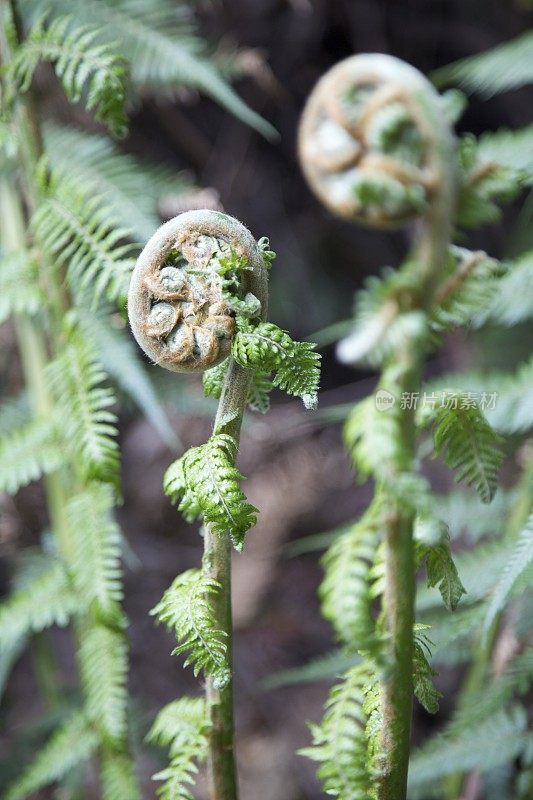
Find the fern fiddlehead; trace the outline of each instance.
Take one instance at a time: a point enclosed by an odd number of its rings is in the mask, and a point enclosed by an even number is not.
[[[235,467],[243,414],[247,405],[266,411],[269,391],[275,385],[301,397],[308,408],[316,403],[320,360],[310,344],[294,342],[288,334],[267,321],[267,271],[274,256],[265,238],[257,242],[239,221],[216,211],[191,211],[182,214],[163,225],[146,245],[133,272],[128,299],[128,311],[132,331],[139,345],[155,363],[175,372],[204,372],[204,391],[220,399],[212,436],[206,444],[194,447],[169,467],[164,480],[165,490],[189,522],[200,518],[204,525],[204,556],[201,570],[190,570],[176,579],[152,613],[177,634],[176,654],[187,653],[186,663],[206,677],[206,703],[183,699],[163,709],[150,735],[152,739],[171,748],[171,765],[155,778],[164,782],[159,792],[163,798],[190,797],[186,784],[197,760],[208,759],[212,800],[231,800],[237,797],[233,734],[231,574],[231,545],[241,551],[246,533],[255,522],[257,510],[247,501],[239,483],[243,477]],[[201,736],[191,739],[175,710],[184,704],[194,709]]]
[[[350,364],[364,358],[381,367],[378,394],[356,406],[346,432],[356,470],[374,477],[378,519],[371,520],[376,532],[373,558],[382,578],[365,588],[364,575],[371,555],[366,532],[365,559],[351,568],[367,610],[361,611],[361,599],[353,603],[354,613],[365,616],[365,641],[351,641],[346,644],[361,650],[380,678],[378,711],[359,719],[359,725],[372,727],[372,736],[357,747],[366,747],[372,787],[369,795],[383,800],[402,800],[406,792],[413,686],[413,664],[421,649],[415,651],[414,632],[415,555],[413,540],[414,517],[424,500],[425,488],[416,474],[414,444],[415,424],[414,405],[400,406],[400,398],[419,392],[423,360],[430,340],[429,313],[442,278],[451,237],[455,195],[453,136],[445,120],[440,99],[427,80],[411,66],[386,55],[358,55],[337,64],[316,84],[304,111],[299,134],[299,152],[303,170],[314,193],[334,213],[353,222],[382,229],[417,222],[416,240],[402,270],[383,280],[360,326],[337,346],[338,359]],[[368,650],[368,618],[372,598],[380,594],[382,611],[377,627],[377,643]],[[368,796],[368,774],[355,780],[350,793],[341,785],[327,787],[342,798]],[[327,763],[335,749],[331,740],[325,753],[318,734],[313,756]],[[381,411],[378,405],[379,391],[393,401]],[[364,518],[354,534],[361,538]]]

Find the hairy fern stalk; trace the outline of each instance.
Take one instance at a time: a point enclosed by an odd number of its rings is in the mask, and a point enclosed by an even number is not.
[[[118,392],[130,395],[171,447],[177,441],[122,321],[117,325],[117,311],[122,315],[138,242],[158,224],[157,201],[164,191],[181,191],[185,183],[165,169],[144,165],[118,151],[106,134],[92,135],[54,125],[42,125],[34,106],[31,89],[36,66],[48,61],[70,103],[79,103],[116,137],[127,132],[126,101],[136,80],[146,86],[148,73],[155,77],[164,61],[167,73],[159,83],[167,88],[179,82],[203,88],[243,119],[268,133],[268,126],[242,103],[199,47],[188,15],[180,25],[168,25],[172,7],[160,3],[157,15],[138,2],[24,3],[18,8],[15,0],[2,0],[0,7],[1,104],[0,137],[3,164],[0,173],[0,322],[10,319],[14,324],[28,397],[7,399],[0,409],[0,492],[14,493],[32,481],[43,480],[53,545],[37,559],[24,560],[12,594],[0,607],[0,645],[4,675],[32,635],[46,636],[51,625],[72,627],[80,687],[75,707],[61,721],[42,749],[4,793],[6,800],[23,800],[47,785],[66,780],[80,792],[88,763],[98,763],[100,795],[105,800],[134,800],[141,796],[130,746],[127,685],[128,660],[127,621],[122,610],[122,534],[113,515],[120,498],[120,458],[116,422]],[[39,664],[44,700],[57,701],[53,663]],[[110,36],[128,17],[131,47],[120,53]],[[146,59],[141,66],[137,58],[132,76],[126,58],[142,43]],[[146,34],[154,44],[148,59]],[[65,156],[75,150],[75,161]]]
[[[311,344],[293,341],[289,334],[266,320],[268,298],[267,273],[274,256],[266,237],[256,242],[248,230],[236,220],[220,212],[196,211],[182,214],[163,225],[147,243],[135,266],[128,297],[129,320],[135,339],[154,362],[175,372],[203,372],[205,394],[220,399],[212,436],[205,444],[193,447],[167,469],[163,488],[188,521],[201,520],[205,549],[201,568],[189,570],[178,576],[151,613],[176,634],[178,644],[172,654],[186,656],[184,666],[192,666],[195,675],[203,674],[206,681],[206,699],[181,698],[160,711],[149,738],[170,749],[170,765],[153,777],[163,783],[158,792],[166,800],[191,797],[188,786],[200,762],[208,760],[211,800],[231,800],[237,797],[233,728],[231,575],[231,546],[240,552],[244,546],[246,534],[255,523],[258,510],[249,503],[240,485],[244,477],[236,467],[242,419],[246,406],[266,412],[269,392],[275,386],[301,398],[308,409],[316,407],[320,358]]]
[[[417,238],[401,269],[371,279],[357,297],[353,329],[337,346],[338,359],[346,363],[362,362],[382,370],[375,393],[355,406],[345,423],[345,442],[359,478],[374,480],[375,496],[363,517],[337,534],[324,560],[325,577],[321,589],[322,608],[346,651],[361,661],[333,688],[322,724],[312,726],[313,746],[303,752],[321,763],[318,774],[326,792],[344,800],[369,797],[384,800],[433,796],[451,800],[460,794],[464,773],[527,752],[523,715],[510,707],[499,722],[515,732],[507,750],[484,757],[468,744],[468,725],[473,739],[489,736],[500,701],[511,701],[530,662],[525,652],[519,677],[497,681],[476,715],[490,663],[490,649],[505,602],[524,585],[531,563],[531,489],[525,490],[521,508],[503,540],[508,560],[503,573],[476,596],[476,581],[451,558],[450,541],[472,518],[473,510],[451,530],[439,499],[419,471],[418,440],[428,439],[422,452],[440,456],[461,483],[475,490],[484,505],[494,500],[503,453],[500,432],[527,431],[533,420],[518,402],[523,371],[504,379],[517,408],[496,412],[495,399],[503,384],[459,375],[424,384],[422,369],[424,358],[450,329],[498,319],[508,325],[532,315],[532,304],[513,318],[511,308],[521,301],[501,293],[532,278],[528,253],[512,265],[451,245],[453,226],[471,227],[492,220],[498,212],[496,201],[514,196],[527,178],[519,156],[510,164],[512,143],[528,136],[527,131],[463,138],[457,160],[448,127],[463,105],[456,94],[441,97],[417,72],[394,58],[379,55],[350,57],[324,76],[309,98],[300,127],[300,154],[303,170],[315,194],[335,213],[348,220],[385,228],[419,219]],[[412,693],[429,713],[437,712],[440,694],[433,683],[435,648],[443,657],[448,642],[471,636],[481,623],[483,639],[454,719],[441,736],[414,754],[407,788]],[[415,618],[416,573],[424,568],[428,588],[418,593]],[[438,612],[435,588],[447,612]]]

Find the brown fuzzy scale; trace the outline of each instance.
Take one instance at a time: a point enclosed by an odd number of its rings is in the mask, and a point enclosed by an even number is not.
[[[432,168],[431,133],[425,115],[419,105],[415,89],[424,90],[423,79],[415,70],[394,58],[374,55],[359,55],[345,59],[323,76],[310,95],[303,114],[299,134],[299,153],[303,171],[311,187],[321,201],[337,215],[364,224],[379,227],[396,227],[417,218],[421,211],[412,210],[392,215],[385,210],[365,207],[357,198],[354,189],[356,182],[366,176],[385,176],[398,181],[406,187],[420,186],[429,201],[437,183],[437,176]],[[419,165],[407,163],[394,156],[370,149],[367,138],[370,125],[380,111],[392,103],[401,103],[421,137],[422,151]],[[350,106],[349,92],[360,92]]]
[[[139,345],[154,362],[170,370],[180,372],[201,372],[219,363],[229,355],[235,328],[234,312],[222,296],[222,281],[216,270],[216,258],[222,252],[227,255],[232,250],[240,257],[245,256],[249,268],[242,273],[243,292],[252,291],[261,302],[261,313],[266,315],[266,278],[262,256],[251,233],[236,220],[222,213],[213,211],[192,211],[181,214],[160,227],[145,246],[133,271],[128,298],[128,312],[132,331]]]

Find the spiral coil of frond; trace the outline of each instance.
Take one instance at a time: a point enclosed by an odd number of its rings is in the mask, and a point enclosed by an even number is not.
[[[350,57],[339,63],[323,76],[311,93],[302,117],[299,135],[300,160],[307,180],[318,198],[337,215],[371,226],[392,227],[406,223],[424,213],[442,186],[443,176],[438,155],[439,139],[445,139],[447,134],[438,97],[429,83],[418,71],[395,58],[379,54],[364,54]]]
[[[131,328],[139,345],[155,363],[172,371],[183,372],[201,372],[220,363],[229,355],[236,326],[235,319],[238,308],[260,317],[266,316],[267,294],[265,270],[263,256],[250,232],[238,221],[222,213],[202,210],[186,212],[172,219],[157,230],[143,250],[133,271],[128,301]]]

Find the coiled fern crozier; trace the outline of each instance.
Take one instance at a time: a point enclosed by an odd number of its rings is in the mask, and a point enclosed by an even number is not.
[[[333,690],[322,725],[313,727],[314,745],[303,752],[322,763],[318,773],[327,791],[345,800],[371,797],[380,800],[401,800],[406,797],[413,693],[429,712],[437,711],[439,695],[432,682],[431,647],[426,625],[415,623],[415,580],[418,569],[425,565],[428,586],[437,588],[448,611],[454,611],[465,591],[451,557],[446,526],[438,519],[429,485],[419,472],[417,438],[425,430],[433,431],[434,449],[457,474],[457,479],[476,489],[484,503],[493,500],[502,455],[498,439],[474,398],[465,403],[461,391],[444,385],[420,404],[423,362],[445,329],[468,322],[473,308],[478,306],[483,282],[499,273],[498,265],[482,253],[473,254],[451,246],[458,196],[458,167],[455,142],[448,121],[452,108],[420,73],[405,63],[386,55],[361,55],[348,58],[328,71],[312,92],[302,116],[299,143],[301,165],[313,191],[331,211],[349,221],[384,229],[415,223],[415,241],[402,267],[371,279],[357,298],[354,330],[337,345],[337,356],[344,363],[364,362],[381,370],[375,394],[356,404],[345,425],[345,440],[358,476],[374,480],[374,497],[365,515],[335,541],[324,561],[326,575],[321,591],[324,612],[346,649],[362,657],[362,663],[345,674],[343,684]]]
[[[202,673],[206,680],[206,702],[184,697],[165,707],[156,720],[148,738],[170,748],[170,766],[154,777],[164,782],[159,794],[166,800],[191,797],[188,787],[198,761],[208,759],[212,800],[231,800],[237,796],[233,735],[231,575],[231,546],[241,552],[247,531],[254,525],[258,511],[248,502],[239,484],[243,477],[235,467],[243,414],[247,405],[264,412],[268,407],[268,394],[275,385],[301,398],[308,409],[316,407],[320,359],[312,344],[293,341],[287,332],[266,321],[268,300],[267,273],[274,256],[265,237],[256,242],[249,231],[234,218],[215,211],[189,211],[169,221],[154,234],[139,257],[131,281],[128,302],[129,323],[140,346],[155,363],[175,372],[203,372],[205,393],[220,399],[213,432],[207,443],[192,448],[167,469],[163,488],[188,521],[199,519],[203,522],[204,552],[202,567],[178,576],[152,613],[175,633],[179,644],[173,653],[185,653],[196,674]]]

